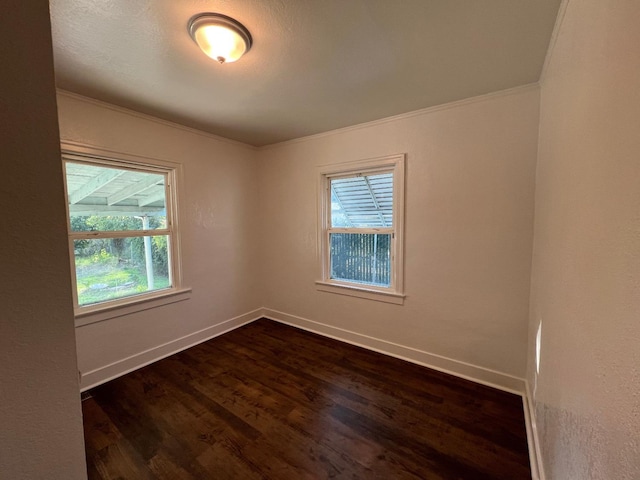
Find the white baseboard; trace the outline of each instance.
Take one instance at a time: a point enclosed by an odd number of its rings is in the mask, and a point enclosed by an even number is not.
[[[282,323],[404,360],[485,385],[526,397],[525,381],[518,377],[413,348],[401,345],[282,312],[266,308],[260,308],[201,330],[87,372],[81,372],[81,392],[152,363],[264,317]]]
[[[404,360],[459,377],[515,394],[525,395],[525,383],[524,379],[427,352],[343,329],[274,310],[265,308],[263,312],[264,317],[292,326],[338,340]]]
[[[125,358],[96,369],[81,374],[81,392],[99,385],[186,349],[223,334],[263,317],[264,309],[260,308],[255,310],[185,336]]]
[[[535,417],[535,408],[530,389],[529,382],[525,382],[525,393],[523,396],[523,403],[527,436],[532,474],[532,480],[545,480],[544,468],[542,458],[539,439]]]
[[[536,427],[534,406],[528,383],[524,379],[464,362],[354,332],[282,312],[266,308],[259,308],[255,310],[158,346],[82,374],[81,379],[81,391],[85,391],[118,377],[252,322],[262,317],[394,357],[475,382],[522,396],[533,480],[545,480],[538,435]]]

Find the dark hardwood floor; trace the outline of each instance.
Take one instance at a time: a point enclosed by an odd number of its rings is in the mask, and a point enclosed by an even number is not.
[[[403,361],[262,319],[93,389],[83,405],[89,479],[325,479],[531,479],[521,398]]]

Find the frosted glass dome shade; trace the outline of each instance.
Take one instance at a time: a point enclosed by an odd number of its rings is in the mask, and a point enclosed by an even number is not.
[[[190,35],[206,55],[222,64],[234,62],[240,58],[251,48],[252,40],[251,36],[247,29],[240,23],[229,17],[219,14],[208,13],[198,15],[192,18],[189,23],[188,28]]]

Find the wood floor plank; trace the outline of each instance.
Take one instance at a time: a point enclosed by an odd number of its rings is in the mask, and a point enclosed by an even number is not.
[[[394,461],[399,465],[404,465],[403,469],[407,472],[411,471],[412,460],[396,458],[393,453],[386,450],[378,444],[373,445],[344,425],[335,420],[326,414],[327,409],[335,405],[335,388],[328,384],[321,386],[314,387],[314,394],[309,394],[308,388],[302,388],[306,383],[295,381],[295,376],[285,371],[278,372],[277,367],[272,363],[268,373],[264,368],[257,366],[252,367],[249,362],[239,362],[242,366],[242,373],[234,373],[237,363],[233,358],[241,358],[237,356],[226,356],[222,350],[217,356],[217,363],[228,361],[229,374],[256,378],[255,382],[273,390],[275,395],[293,400],[296,406],[294,411],[286,419],[281,417],[272,419],[273,424],[285,424],[299,431],[306,437],[319,439],[319,443],[331,452],[335,450],[342,451],[338,448],[347,440],[349,449],[359,453],[353,456],[356,463],[365,468],[366,474],[362,478],[371,478],[375,476],[369,464],[362,460],[362,448],[369,451],[368,447],[373,446],[376,452],[375,457],[372,453],[367,457],[379,459],[385,457],[390,461]],[[331,396],[322,393],[323,388],[333,391]],[[347,398],[355,398],[355,395],[347,395]],[[212,388],[211,383],[207,382],[207,387]],[[216,391],[211,391],[211,395],[217,395]],[[296,383],[300,385],[300,390],[296,388]],[[250,398],[256,395],[251,393]]]
[[[179,377],[170,369],[165,369],[163,373],[165,377],[175,382],[193,398],[208,397],[216,398],[218,403],[231,414],[240,418],[262,435],[262,441],[268,441],[270,454],[276,460],[264,458],[272,462],[282,459],[288,464],[288,468],[300,474],[305,471],[306,465],[311,465],[313,471],[319,471],[328,465],[317,462],[315,458],[298,458],[302,455],[297,446],[302,442],[314,446],[314,441],[281,421],[294,406],[291,402],[286,402],[286,399],[272,395],[257,383],[246,380],[226,372],[222,373],[215,378],[201,382],[194,380],[187,386],[180,382]]]
[[[404,393],[412,394],[410,386],[396,385],[389,386],[390,381],[383,379],[377,381],[372,377],[368,378],[331,362],[325,364],[315,356],[312,360],[289,353],[277,352],[277,360],[271,360],[273,367],[298,371],[298,376],[310,375],[317,380],[326,382],[320,390],[331,390],[334,395],[344,396],[345,390],[361,397],[360,404],[366,403],[371,413],[376,415],[383,422],[388,418],[399,422],[403,416],[410,419],[413,413],[419,412],[423,421],[411,430],[442,430],[446,426],[446,434],[459,443],[466,438],[467,443],[480,446],[474,449],[483,461],[490,462],[498,455],[493,450],[483,451],[484,442],[477,442],[488,438],[504,447],[505,451],[499,454],[500,461],[511,461],[513,456],[508,453],[513,448],[521,448],[523,443],[526,449],[526,441],[519,435],[511,435],[509,431],[496,428],[493,417],[485,415],[482,419],[482,404],[476,403],[476,409],[469,408],[468,403],[464,408],[460,408],[439,397],[424,404],[425,395],[413,392],[413,397],[402,398]],[[269,353],[258,340],[245,341],[242,345],[234,345],[234,341],[228,339],[224,342],[218,342],[219,348],[237,357],[244,354],[252,356],[256,361],[266,361]],[[307,392],[307,397],[310,401],[314,395]],[[349,407],[358,409],[358,405],[352,405],[348,401]],[[415,404],[414,398],[422,399],[419,404]]]
[[[517,479],[531,478],[521,397],[517,396],[264,319],[260,320],[93,389],[83,406],[89,478],[102,479],[292,479]]]
[[[392,358],[382,356],[374,363],[370,362],[369,352],[356,347],[348,346],[344,349],[335,349],[330,340],[326,339],[311,343],[301,341],[307,333],[289,329],[287,339],[291,345],[290,352],[301,346],[313,349],[313,355],[303,355],[301,359],[313,358],[313,365],[303,365],[299,367],[307,371],[322,363],[327,355],[331,356],[331,363],[327,368],[334,377],[344,378],[344,371],[338,372],[334,363],[349,362],[348,372],[354,373],[357,369],[352,364],[364,355],[366,362],[360,362],[369,368],[369,379],[357,378],[355,382],[360,392],[363,384],[367,384],[367,380],[380,379],[387,388],[391,387],[392,394],[402,398],[402,406],[413,403],[412,398],[402,395],[406,392],[421,400],[420,403],[411,405],[421,411],[434,412],[439,417],[445,417],[451,424],[460,426],[485,436],[494,436],[493,441],[498,441],[507,448],[516,445],[520,452],[526,445],[526,438],[522,424],[521,398],[510,394],[505,399],[505,394],[490,388],[468,382],[457,389],[465,393],[463,402],[454,402],[458,396],[456,389],[449,387],[438,395],[437,386],[460,384],[459,379],[413,365],[409,365]],[[503,422],[495,422],[491,415],[497,392],[502,400],[511,401],[513,407],[505,413],[518,412],[520,423],[515,425],[516,434],[512,436],[509,430],[495,428]],[[394,414],[387,400],[381,410],[389,415]],[[273,352],[280,360],[288,354],[278,350]],[[415,386],[426,386],[428,390],[423,389],[421,395],[419,390],[412,391]],[[431,376],[428,382],[423,381],[415,382],[415,378],[422,378]],[[478,391],[487,395],[469,396]],[[403,378],[406,371],[414,378]],[[441,395],[446,396],[447,401],[443,403]],[[402,363],[404,368],[398,369],[398,363]],[[426,398],[432,402],[424,404]],[[503,420],[505,412],[500,412]],[[385,373],[386,364],[390,364]],[[348,349],[348,355],[343,354]],[[397,381],[398,377],[402,382]]]

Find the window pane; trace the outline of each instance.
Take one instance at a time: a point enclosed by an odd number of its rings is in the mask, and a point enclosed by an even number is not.
[[[118,231],[166,228],[165,175],[94,165],[66,162],[66,177],[71,231]]]
[[[391,263],[390,259],[391,239],[391,234],[343,234],[331,233],[330,238],[331,272],[330,278],[364,284],[389,287],[391,282]]]
[[[149,236],[149,237],[103,238],[74,241],[74,249],[78,303],[81,306],[112,300],[171,287],[168,257],[168,236]]]
[[[331,194],[331,227],[366,227],[370,228],[393,227],[393,173],[381,173],[383,174],[361,175],[344,178],[334,178],[330,180]]]

